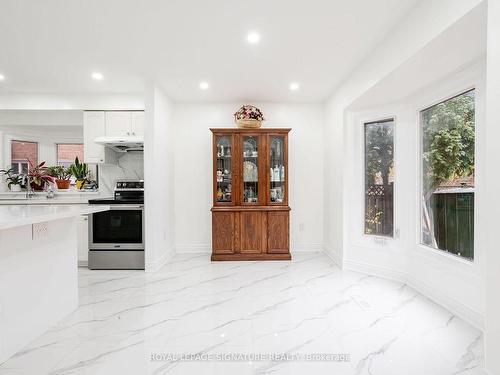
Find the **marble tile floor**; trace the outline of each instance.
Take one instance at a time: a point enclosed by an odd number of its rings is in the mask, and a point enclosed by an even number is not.
[[[81,268],[79,272],[79,309],[0,366],[0,374],[53,374],[107,374],[335,374],[414,375],[483,374],[483,340],[481,332],[404,284],[340,269],[323,253],[303,253],[295,255],[292,262],[210,262],[208,255],[177,255],[173,261],[154,274],[137,271],[92,271]],[[332,354],[327,356],[311,357],[316,354]]]

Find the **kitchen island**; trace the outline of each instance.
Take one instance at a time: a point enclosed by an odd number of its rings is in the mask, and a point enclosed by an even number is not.
[[[6,360],[48,329],[77,308],[78,302],[76,218],[80,216],[109,210],[109,206],[103,205],[96,206],[63,204],[55,205],[0,205],[0,363]]]

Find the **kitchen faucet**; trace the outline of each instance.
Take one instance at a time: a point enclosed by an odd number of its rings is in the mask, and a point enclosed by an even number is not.
[[[26,199],[34,198],[36,195],[36,194],[32,188],[28,177],[25,176],[26,186]]]

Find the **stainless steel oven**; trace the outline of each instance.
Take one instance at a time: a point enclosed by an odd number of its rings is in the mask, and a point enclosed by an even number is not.
[[[143,205],[135,205],[126,204],[122,205],[112,205],[109,211],[100,212],[90,216],[89,226],[90,236],[90,249],[98,250],[100,249],[123,250],[127,249],[144,250],[144,234]]]
[[[129,188],[121,186],[126,182],[119,181],[115,190],[114,198],[90,200],[89,204],[109,204],[111,210],[92,214],[89,219],[89,269],[144,269],[145,230],[144,223],[144,188],[137,188],[136,182],[127,182]]]

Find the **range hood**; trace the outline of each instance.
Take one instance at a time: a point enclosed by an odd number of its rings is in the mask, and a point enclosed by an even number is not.
[[[99,137],[94,140],[95,143],[104,145],[109,148],[116,152],[124,153],[131,151],[144,151],[144,141],[143,137],[137,136],[106,136],[104,137]]]

